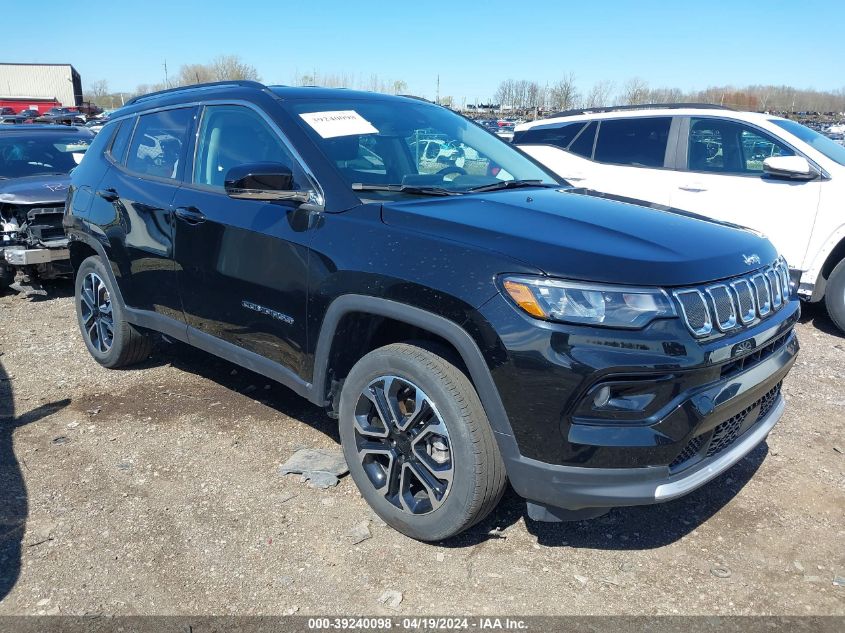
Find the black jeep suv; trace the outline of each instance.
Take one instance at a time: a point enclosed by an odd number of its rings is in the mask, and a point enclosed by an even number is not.
[[[166,91],[135,99],[113,115],[73,174],[64,219],[76,281],[76,311],[86,346],[99,363],[113,368],[145,359],[153,331],[178,339],[279,381],[339,418],[341,442],[353,479],[376,513],[398,530],[417,539],[436,540],[456,534],[483,518],[499,501],[507,480],[528,502],[529,516],[540,521],[595,516],[614,506],[656,503],[681,496],[725,471],[765,438],[784,410],[780,387],[799,350],[793,327],[799,315],[786,266],[768,241],[756,233],[666,208],[653,209],[566,186],[525,155],[465,118],[422,100],[342,90],[266,86],[251,82],[227,82]],[[420,153],[425,140],[441,141],[448,151]]]

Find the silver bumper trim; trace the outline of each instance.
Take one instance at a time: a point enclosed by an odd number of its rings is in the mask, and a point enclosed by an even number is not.
[[[65,247],[59,248],[40,248],[30,249],[12,246],[10,247],[0,248],[4,259],[9,264],[17,266],[44,264],[69,259],[69,249]]]
[[[679,497],[697,488],[721,474],[743,458],[765,439],[774,426],[782,416],[785,409],[785,403],[783,396],[779,396],[777,403],[763,420],[757,422],[754,429],[741,438],[729,449],[709,462],[696,469],[688,475],[675,481],[657,486],[654,493],[655,501],[665,501]]]

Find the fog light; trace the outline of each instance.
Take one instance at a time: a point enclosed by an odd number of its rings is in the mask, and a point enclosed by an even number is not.
[[[596,391],[593,397],[593,401],[594,409],[602,410],[629,411],[644,411],[657,395],[653,393],[626,393],[625,389],[618,388],[616,394],[610,385],[605,385]]]

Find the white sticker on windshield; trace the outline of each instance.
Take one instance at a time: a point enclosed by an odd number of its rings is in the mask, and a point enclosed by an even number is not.
[[[364,134],[378,134],[378,130],[370,123],[353,110],[341,111],[315,112],[300,114],[301,118],[307,123],[323,138],[328,138]]]

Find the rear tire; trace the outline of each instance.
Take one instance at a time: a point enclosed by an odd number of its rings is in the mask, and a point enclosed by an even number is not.
[[[83,339],[89,352],[98,363],[108,368],[116,368],[141,362],[149,356],[152,347],[150,338],[126,320],[124,309],[113,287],[110,276],[102,260],[97,256],[91,256],[84,260],[77,271],[75,283],[75,304],[77,317]]]
[[[835,324],[844,335],[845,333],[845,258],[838,263],[829,276],[825,290],[825,305],[829,315]]]
[[[438,541],[455,535],[486,517],[499,502],[506,486],[506,472],[493,433],[475,389],[466,375],[452,363],[435,352],[405,343],[389,345],[370,352],[353,367],[344,383],[340,398],[340,433],[343,450],[353,479],[367,502],[384,521],[403,534],[422,541]]]

